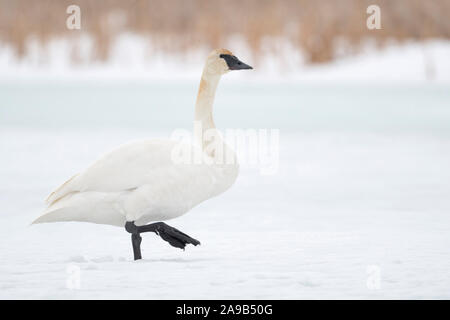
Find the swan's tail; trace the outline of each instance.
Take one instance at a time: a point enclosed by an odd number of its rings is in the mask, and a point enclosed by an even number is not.
[[[125,215],[121,214],[114,205],[114,199],[108,197],[113,197],[113,195],[105,195],[104,193],[94,192],[78,192],[69,194],[53,203],[36,219],[30,224],[36,224],[54,222],[66,222],[70,221],[87,222],[112,225],[124,227],[126,220]]]

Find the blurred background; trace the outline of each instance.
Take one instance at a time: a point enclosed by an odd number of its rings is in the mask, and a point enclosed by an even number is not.
[[[0,0],[0,271],[0,298],[11,298],[323,298],[449,298],[450,278],[450,215],[450,0],[388,0],[288,0],[284,1],[250,0],[209,1],[205,0],[100,1]],[[150,259],[140,264],[131,264],[128,235],[113,227],[70,223],[27,227],[43,209],[43,200],[54,188],[116,146],[140,138],[167,137],[177,128],[191,129],[197,88],[204,60],[211,48],[227,48],[255,69],[248,72],[230,72],[222,80],[215,99],[215,123],[220,129],[280,129],[279,168],[275,175],[261,176],[259,168],[242,163],[240,176],[232,189],[173,222],[174,226],[202,241],[202,247],[179,252],[148,236],[143,243],[144,257]],[[67,264],[81,266],[82,290],[70,291],[65,286]],[[81,30],[67,29],[67,6],[74,4],[81,8]],[[367,29],[367,6],[374,4],[381,8],[381,30]],[[381,286],[374,288],[367,285],[367,267],[375,265],[381,272]]]
[[[303,53],[308,63],[328,62],[340,55],[357,53],[369,39],[375,40],[377,46],[381,47],[392,41],[425,40],[437,38],[449,39],[450,35],[450,23],[447,18],[450,10],[450,3],[446,0],[421,1],[417,0],[374,1],[364,0],[323,1],[289,0],[280,2],[265,0],[238,0],[218,1],[196,0],[138,0],[124,1],[114,0],[98,1],[80,0],[75,2],[68,0],[41,0],[32,2],[25,0],[1,0],[0,27],[0,39],[4,45],[10,45],[18,57],[23,57],[30,53],[29,41],[34,38],[42,47],[57,38],[85,35],[92,37],[94,47],[87,58],[105,60],[111,55],[112,46],[122,32],[128,32],[142,36],[144,40],[152,42],[151,55],[154,51],[173,52],[185,52],[201,47],[209,49],[220,47],[238,37],[249,47],[253,59],[258,59],[262,52],[273,51],[278,54],[280,49],[276,40],[282,39]],[[67,17],[64,13],[70,4],[77,4],[82,10],[82,27],[80,32],[68,32],[65,22]],[[382,10],[382,29],[374,33],[366,28],[366,9],[370,4],[377,4]],[[81,47],[73,46],[68,54],[76,62],[83,56]]]
[[[402,55],[415,55],[422,72],[430,79],[444,77],[439,72],[439,56],[447,54],[448,50],[426,46],[432,41],[450,39],[450,23],[447,18],[450,11],[450,2],[446,0],[421,1],[417,0],[382,0],[375,2],[367,0],[318,1],[300,0],[289,0],[281,2],[264,0],[226,1],[188,0],[133,0],[127,1],[111,0],[99,1],[41,0],[32,2],[24,0],[0,0],[0,66],[6,69],[10,75],[19,75],[17,68],[10,70],[11,64],[33,69],[44,64],[53,72],[64,67],[77,66],[72,69],[94,63],[131,69],[136,73],[144,68],[146,77],[153,75],[161,76],[161,68],[177,61],[178,74],[186,74],[190,68],[179,64],[197,65],[206,52],[218,47],[229,47],[245,55],[259,70],[275,69],[274,74],[295,72],[305,65],[330,63],[340,59],[404,44],[408,45]],[[381,10],[381,30],[370,30],[366,27],[367,9],[370,4],[377,4]],[[65,26],[69,15],[65,10],[73,3],[81,8],[81,29],[70,30]]]

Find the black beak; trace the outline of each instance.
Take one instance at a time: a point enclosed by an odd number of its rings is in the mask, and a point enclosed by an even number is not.
[[[252,67],[246,64],[241,61],[236,57],[232,55],[225,54],[221,54],[220,57],[224,59],[226,62],[230,70],[236,70],[253,69]]]
[[[232,70],[239,70],[250,69],[254,69],[251,66],[246,64],[239,60],[238,61],[238,62],[231,67],[229,67],[231,71]]]

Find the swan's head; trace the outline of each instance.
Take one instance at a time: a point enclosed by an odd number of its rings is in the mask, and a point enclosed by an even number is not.
[[[211,52],[208,57],[206,63],[206,69],[211,73],[220,74],[224,74],[229,71],[234,70],[253,69],[252,67],[246,64],[241,61],[228,50],[224,49],[216,49]]]

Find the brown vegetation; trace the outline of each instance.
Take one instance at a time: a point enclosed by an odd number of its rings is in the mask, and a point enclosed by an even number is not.
[[[44,43],[50,38],[57,36],[70,36],[74,33],[66,28],[66,9],[68,5],[75,4],[81,6],[82,16],[82,31],[91,35],[95,38],[95,59],[107,59],[112,39],[122,31],[132,31],[145,36],[150,36],[157,50],[182,51],[200,46],[221,47],[231,36],[241,35],[248,43],[254,54],[264,50],[278,50],[262,44],[264,39],[272,37],[284,37],[307,54],[309,61],[314,63],[328,61],[334,58],[337,42],[345,42],[350,51],[356,51],[364,39],[373,38],[380,46],[388,39],[404,40],[409,39],[450,38],[450,0],[289,0],[279,1],[257,0],[66,0],[0,0],[0,43],[6,43],[13,46],[20,57],[26,53],[26,42],[29,37],[34,37]],[[367,30],[366,25],[366,9],[371,3],[381,6],[382,30]]]

